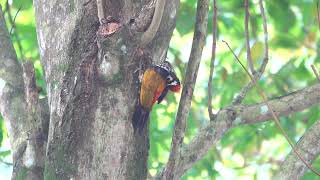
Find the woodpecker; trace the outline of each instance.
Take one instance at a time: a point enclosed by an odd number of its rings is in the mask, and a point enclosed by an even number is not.
[[[164,61],[164,62],[158,65],[154,65],[146,70],[143,75],[141,82],[140,92],[138,101],[136,105],[135,110],[133,116],[132,123],[135,133],[138,129],[140,135],[146,124],[151,110],[155,102],[160,103],[164,99],[167,94],[169,90],[173,92],[180,92],[181,87],[180,82],[175,73],[171,65],[168,61]]]

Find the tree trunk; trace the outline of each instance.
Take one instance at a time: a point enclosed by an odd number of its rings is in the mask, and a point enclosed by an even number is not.
[[[179,1],[168,1],[165,7],[165,11],[159,31],[153,41],[140,54],[139,38],[152,19],[153,8],[147,7],[152,3],[145,0],[136,1],[130,0],[105,1],[103,7],[106,13],[106,17],[111,16],[112,21],[120,27],[112,34],[105,36],[98,36],[99,24],[96,1],[69,1],[35,0],[34,4],[36,12],[37,30],[41,59],[45,70],[50,114],[50,121],[44,177],[46,179],[145,179],[147,175],[147,161],[149,146],[148,134],[146,128],[142,135],[134,135],[131,120],[133,110],[137,97],[137,77],[133,72],[138,68],[140,63],[147,64],[153,61],[159,61],[165,57],[168,45],[175,23],[175,17]],[[100,27],[101,31],[108,29],[107,25]]]

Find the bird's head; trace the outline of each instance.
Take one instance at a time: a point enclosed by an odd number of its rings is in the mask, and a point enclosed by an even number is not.
[[[171,91],[176,92],[180,92],[181,86],[180,81],[177,77],[175,73],[170,73],[167,77],[166,81],[167,85]]]
[[[159,67],[164,71],[166,72],[166,82],[167,86],[171,91],[175,92],[179,92],[181,88],[181,86],[179,78],[177,77],[175,72],[172,66],[168,61],[164,61],[164,62],[157,66]]]

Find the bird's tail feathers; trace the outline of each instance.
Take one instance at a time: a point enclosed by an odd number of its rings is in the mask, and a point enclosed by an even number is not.
[[[147,121],[149,117],[150,110],[141,106],[142,105],[137,104],[135,108],[135,110],[133,116],[132,123],[134,130],[134,132],[138,131],[141,134],[143,130],[147,123]]]

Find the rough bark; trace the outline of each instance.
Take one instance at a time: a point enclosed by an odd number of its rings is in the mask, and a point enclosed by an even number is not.
[[[50,111],[50,124],[44,178],[49,179],[145,179],[147,175],[147,161],[149,146],[147,130],[142,136],[133,134],[131,118],[136,99],[137,87],[134,71],[138,68],[138,63],[147,64],[151,61],[159,62],[165,56],[168,45],[175,23],[175,19],[179,1],[168,1],[165,7],[165,12],[160,27],[155,38],[146,48],[142,49],[143,54],[139,53],[139,39],[144,31],[138,32],[133,24],[140,23],[146,27],[150,22],[153,16],[139,18],[139,14],[144,13],[141,9],[151,1],[144,0],[136,1],[130,0],[104,1],[105,16],[110,18],[121,27],[114,33],[107,36],[100,36],[97,32],[100,25],[97,12],[96,1],[81,1],[35,0],[34,2],[41,59],[45,71]],[[107,28],[101,25],[100,29]],[[143,59],[149,62],[142,62]]]
[[[13,152],[13,170],[12,179],[43,179],[43,174],[42,174],[44,165],[45,149],[48,127],[48,111],[47,104],[43,103],[38,100],[38,90],[35,84],[35,79],[33,66],[30,62],[26,62],[22,65],[18,62],[17,57],[4,22],[4,17],[0,6],[0,103],[0,109],[5,121],[10,137],[10,141]]]

